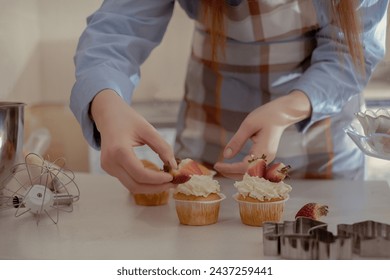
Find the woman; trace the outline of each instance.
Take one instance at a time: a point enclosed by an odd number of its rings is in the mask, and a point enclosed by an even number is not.
[[[82,126],[85,137],[94,148],[101,148],[101,166],[110,174],[118,178],[124,186],[133,191],[146,192],[168,187],[172,177],[168,174],[146,170],[134,153],[131,147],[147,144],[158,154],[162,161],[176,167],[174,157],[190,158],[213,165],[220,173],[233,178],[241,176],[245,170],[250,155],[259,156],[265,154],[269,162],[276,159],[292,166],[291,178],[335,178],[362,179],[364,174],[364,157],[343,131],[364,104],[361,93],[377,64],[384,56],[386,14],[388,1],[376,0],[333,0],[292,0],[276,1],[254,0],[178,0],[181,6],[196,23],[185,86],[185,94],[178,119],[175,153],[151,125],[128,105],[139,78],[139,68],[154,47],[161,41],[172,13],[175,0],[106,0],[98,11],[88,18],[88,25],[81,37],[75,58],[77,79],[71,94],[71,108]],[[134,190],[135,184],[141,188]]]

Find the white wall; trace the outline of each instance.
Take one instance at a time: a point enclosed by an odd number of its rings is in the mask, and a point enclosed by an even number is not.
[[[39,49],[40,39],[39,11],[37,5],[37,0],[0,0],[0,83],[0,100],[6,100],[30,102],[39,99],[41,88],[41,82],[42,74],[40,66],[40,53]]]
[[[28,103],[51,102],[68,102],[70,91],[74,81],[74,72],[73,57],[79,36],[85,27],[87,17],[100,6],[103,0],[0,0],[0,51],[1,55],[0,72],[0,98],[8,100],[16,100]],[[152,54],[150,58],[141,68],[142,78],[141,83],[135,94],[135,101],[145,101],[160,98],[171,100],[179,100],[183,93],[183,83],[187,58],[189,54],[192,23],[179,7],[175,12],[163,42]]]
[[[41,35],[40,39],[41,65],[42,78],[41,83],[42,88],[41,101],[61,101],[68,102],[70,92],[74,82],[74,70],[73,57],[79,37],[86,24],[86,17],[98,8],[102,1],[100,0],[38,0],[38,4]]]

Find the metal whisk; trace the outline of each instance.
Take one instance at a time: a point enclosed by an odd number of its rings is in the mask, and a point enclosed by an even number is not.
[[[53,162],[46,161],[40,156],[34,153],[26,155],[23,162],[12,167],[9,173],[10,175],[0,182],[0,210],[5,211],[10,211],[10,209],[15,209],[15,217],[21,216],[29,212],[36,216],[38,225],[43,212],[57,225],[60,211],[69,212],[73,212],[73,203],[79,200],[80,192],[75,180],[74,174],[71,170],[65,169],[65,160],[61,158],[57,159]]]

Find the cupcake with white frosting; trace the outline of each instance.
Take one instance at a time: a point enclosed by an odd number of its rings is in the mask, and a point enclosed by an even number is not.
[[[191,179],[184,183],[177,186],[173,195],[176,203],[176,210],[180,223],[186,225],[207,225],[216,223],[219,215],[220,203],[225,197],[220,191],[220,186],[218,181],[213,179],[212,176],[202,175],[198,175],[191,175]]]
[[[280,221],[284,211],[285,203],[288,200],[292,187],[284,182],[283,179],[287,176],[287,172],[290,167],[280,163],[276,163],[268,167],[264,158],[252,160],[256,161],[249,165],[248,170],[241,181],[234,182],[234,185],[238,191],[233,197],[239,204],[240,217],[243,224],[254,226],[262,226],[264,222],[278,222]],[[254,168],[254,165],[257,171],[253,172]],[[262,169],[258,167],[262,165]]]
[[[236,182],[235,181],[234,185],[237,189],[238,193],[238,199],[251,202],[269,202],[285,200],[289,195],[290,191],[293,190],[291,186],[282,181],[278,182],[272,182],[264,178],[261,178],[245,174],[242,181]]]

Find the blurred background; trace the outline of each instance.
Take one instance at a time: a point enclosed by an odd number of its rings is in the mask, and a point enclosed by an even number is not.
[[[54,159],[63,156],[67,162],[67,167],[75,171],[88,172],[101,172],[98,152],[91,150],[84,139],[79,126],[68,107],[70,92],[74,82],[74,69],[73,58],[79,37],[86,24],[86,17],[96,10],[101,4],[103,0],[0,0],[0,86],[0,97],[2,101],[18,101],[26,103],[25,112],[25,138],[27,142],[32,134],[43,128],[50,133],[50,144],[45,151],[45,156]],[[183,86],[187,59],[190,51],[190,43],[193,24],[177,4],[162,44],[153,51],[151,56],[141,68],[141,82],[136,91],[133,103],[135,108],[157,127],[168,142],[173,143],[174,135],[174,126],[179,102],[183,94]],[[377,69],[364,95],[370,108],[390,107],[390,57],[389,52]],[[368,157],[368,179],[388,179],[389,162]],[[149,150],[141,148],[137,151],[141,157],[154,157]],[[390,41],[389,35],[386,42]]]

